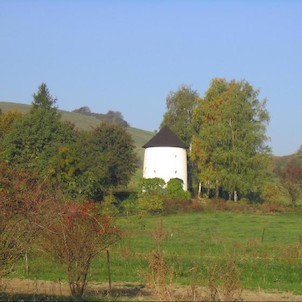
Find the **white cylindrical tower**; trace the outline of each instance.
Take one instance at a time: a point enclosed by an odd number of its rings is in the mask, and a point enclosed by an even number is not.
[[[148,142],[142,147],[145,148],[143,171],[143,178],[153,178],[158,177],[164,179],[166,183],[173,178],[177,178],[182,182],[184,190],[187,190],[187,151],[186,153],[187,146],[181,141],[179,137],[174,134],[169,127],[165,126]]]

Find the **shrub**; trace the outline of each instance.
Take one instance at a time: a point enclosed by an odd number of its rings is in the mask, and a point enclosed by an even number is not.
[[[121,210],[128,215],[135,214],[137,213],[139,209],[138,204],[138,197],[137,193],[131,193],[129,197],[123,201],[122,200],[121,206]]]
[[[140,210],[144,212],[155,213],[157,213],[162,212],[164,203],[164,197],[163,193],[147,191],[148,192],[141,193],[138,199],[138,205]]]
[[[112,194],[107,194],[103,199],[101,203],[100,208],[102,215],[106,215],[113,216],[117,215],[119,211],[118,210],[116,206],[114,205],[115,199],[114,195]]]
[[[140,185],[141,191],[138,197],[138,208],[143,211],[146,211],[150,213],[156,213],[163,212],[167,214],[175,213],[182,209],[185,209],[189,207],[191,202],[190,200],[191,196],[190,192],[183,190],[182,183],[177,179],[170,179],[166,185],[165,181],[160,178],[154,178],[150,179],[143,179],[141,186]]]
[[[175,276],[175,272],[173,266],[169,265],[165,256],[165,254],[162,246],[167,237],[167,230],[164,225],[161,219],[157,224],[152,234],[153,240],[157,247],[147,256],[148,265],[148,269],[143,275],[146,281],[154,291],[159,301],[175,301],[175,297],[173,295],[172,286]]]
[[[173,199],[182,200],[189,200],[191,197],[191,195],[189,191],[184,191],[183,188],[182,183],[177,178],[173,178],[168,181],[167,185],[165,190],[167,194],[167,196]]]
[[[290,198],[287,193],[285,189],[285,188],[280,185],[276,184],[267,184],[264,188],[261,194],[261,198],[263,199],[265,203],[268,203],[273,204],[271,203],[277,204],[290,205],[291,203]]]
[[[69,285],[72,295],[76,297],[82,297],[87,283],[87,278],[90,267],[92,261],[99,252],[107,248],[119,239],[120,235],[119,231],[112,222],[110,216],[102,216],[99,214],[100,210],[96,208],[96,204],[92,203],[81,203],[73,201],[74,202],[64,202],[53,204],[46,204],[42,212],[40,225],[43,231],[43,238],[41,238],[41,248],[50,255],[53,259],[61,264],[64,268],[67,274]]]
[[[240,282],[240,271],[236,261],[233,257],[227,257],[224,262],[217,261],[207,266],[208,280],[208,289],[210,297],[212,301],[242,301],[242,288]]]
[[[162,192],[166,184],[163,178],[147,178],[149,179],[144,178],[142,181],[141,186],[141,190],[139,191],[146,192]]]
[[[41,201],[47,198],[46,194],[43,194],[40,186],[31,176],[26,173],[7,165],[6,163],[0,162],[0,248],[0,278],[10,273],[13,269],[14,265],[30,248],[32,242],[36,237],[37,231],[36,226],[33,222]]]

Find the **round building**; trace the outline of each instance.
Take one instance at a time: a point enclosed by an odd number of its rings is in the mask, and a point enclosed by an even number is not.
[[[162,178],[167,183],[171,179],[175,178],[180,180],[182,182],[184,190],[187,190],[187,146],[168,126],[164,126],[154,137],[143,146],[145,150],[144,156],[143,175],[144,178],[156,178],[154,177]]]

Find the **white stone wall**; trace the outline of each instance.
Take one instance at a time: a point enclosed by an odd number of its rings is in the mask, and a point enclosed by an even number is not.
[[[178,178],[183,180],[183,186],[184,190],[187,190],[187,157],[186,150],[182,148],[174,147],[150,147],[145,149],[144,161],[143,170],[143,178],[152,178],[156,177],[163,178],[166,183],[172,178]]]

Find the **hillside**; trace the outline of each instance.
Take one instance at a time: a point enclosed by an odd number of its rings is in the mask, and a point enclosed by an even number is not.
[[[80,129],[87,130],[97,126],[100,122],[100,120],[92,116],[84,115],[79,113],[60,110],[59,111],[62,115],[62,119],[74,123],[76,127]],[[154,134],[153,132],[131,127],[126,128],[132,136],[134,140],[136,146],[136,150],[142,163],[144,151],[141,146],[145,144]],[[0,101],[0,109],[4,112],[11,110],[18,110],[23,113],[29,112],[31,105],[10,102],[6,102]],[[283,156],[274,156],[274,167],[279,168],[285,166],[287,162],[295,158],[297,155],[297,153],[289,155]]]
[[[89,116],[74,112],[70,112],[62,110],[58,110],[62,115],[62,119],[65,121],[69,121],[75,124],[76,128],[80,129],[87,130],[91,129],[97,126],[101,121],[92,116]],[[153,132],[131,127],[128,127],[127,130],[132,136],[136,146],[136,150],[142,163],[144,151],[141,146],[145,144],[153,136]],[[30,111],[31,105],[10,102],[6,102],[0,101],[0,109],[4,112],[11,110],[17,110],[23,113],[26,113]]]
[[[297,167],[301,167],[302,165],[302,145],[297,152],[293,154],[285,156],[275,156],[274,158],[274,162],[275,170],[278,171],[282,170],[288,163]]]

